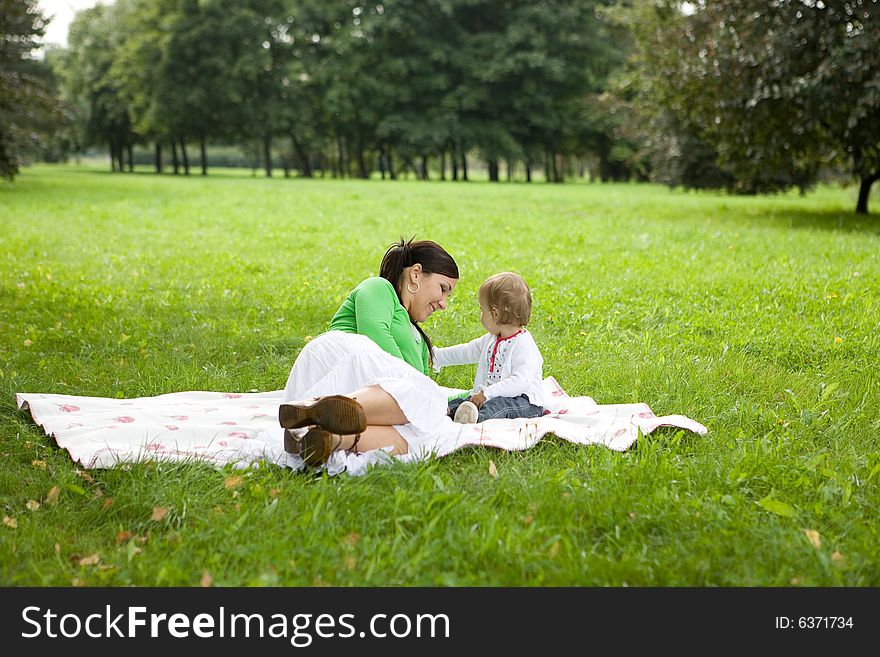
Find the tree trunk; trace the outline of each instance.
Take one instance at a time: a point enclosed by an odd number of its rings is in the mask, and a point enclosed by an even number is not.
[[[446,155],[445,150],[441,150],[440,155],[440,180],[445,182],[446,178]]]
[[[458,168],[458,160],[456,154],[456,148],[454,143],[453,143],[450,150],[450,160],[452,172],[452,181],[458,181],[459,177]]]
[[[608,159],[610,152],[610,140],[603,135],[600,135],[597,150],[599,175],[599,179],[604,183],[609,181],[611,177],[611,170],[610,163]]]
[[[272,177],[271,143],[271,136],[267,134],[263,138],[263,154],[264,166],[266,177]]]
[[[526,181],[527,183],[531,183],[532,181],[531,166],[531,162],[527,160],[525,163],[525,167]]]
[[[868,203],[870,194],[870,190],[874,182],[880,179],[880,172],[878,172],[873,175],[861,178],[860,187],[856,211],[857,214],[869,214]]]
[[[562,182],[562,180],[559,169],[557,161],[557,155],[554,151],[551,154],[551,169],[554,183],[558,183]]]
[[[463,146],[460,147],[462,170],[462,180],[466,182],[468,179],[467,158],[465,150]]]
[[[359,137],[356,143],[356,155],[358,164],[359,176],[362,179],[369,179],[369,174],[364,155],[362,140]]]
[[[162,150],[161,143],[157,140],[155,143],[155,163],[156,173],[160,175],[163,171]]]
[[[422,180],[429,180],[428,167],[428,158],[424,154],[421,158],[421,176]]]
[[[387,161],[387,165],[389,173],[391,180],[397,180],[397,175],[394,167],[393,154],[393,150],[389,149],[386,155]]]
[[[506,178],[507,182],[511,182],[512,180],[512,172],[513,166],[510,159],[507,159],[506,162]]]
[[[172,139],[171,143],[172,149],[172,153],[173,173],[178,176],[179,173],[179,162],[178,158],[176,140]]]
[[[186,144],[184,139],[181,139],[180,143],[181,149],[181,153],[183,162],[184,170],[184,175],[188,176],[190,174],[188,154],[186,148]]]
[[[124,163],[124,148],[122,144],[117,145],[118,170],[120,172],[125,172]]]
[[[126,145],[128,164],[129,172],[134,172],[133,151],[133,147],[131,143]]]
[[[208,174],[208,167],[206,151],[206,139],[204,135],[200,135],[200,156],[202,172],[202,175],[205,176]]]
[[[313,175],[309,159],[308,153],[306,153],[299,142],[291,132],[291,138],[292,144],[301,164],[301,175],[304,177],[309,178],[313,177]]]
[[[489,159],[488,162],[488,166],[489,182],[499,182],[499,165],[497,159]]]
[[[112,141],[108,141],[108,146],[110,154],[111,166],[111,172],[116,172],[116,149],[114,144]]]
[[[345,161],[344,148],[341,136],[337,136],[337,143],[338,169],[340,178],[345,178]]]

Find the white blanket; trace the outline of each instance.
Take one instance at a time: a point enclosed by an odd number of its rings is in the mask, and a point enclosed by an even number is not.
[[[284,452],[282,431],[277,421],[282,391],[259,393],[182,392],[135,399],[116,399],[62,395],[17,393],[18,408],[29,410],[34,420],[85,468],[108,468],[120,463],[153,460],[192,460],[246,467],[263,461],[300,470],[304,465],[301,458]],[[680,427],[704,436],[709,431],[701,424],[682,415],[656,416],[645,403],[598,405],[590,397],[569,397],[552,376],[544,380],[548,414],[536,419],[500,419],[467,426],[446,421],[427,450],[392,458],[384,449],[360,454],[334,453],[326,468],[331,473],[363,474],[369,465],[394,460],[409,461],[445,455],[466,446],[481,445],[507,450],[526,450],[548,433],[578,444],[599,444],[620,452],[630,447],[639,437],[661,426]]]

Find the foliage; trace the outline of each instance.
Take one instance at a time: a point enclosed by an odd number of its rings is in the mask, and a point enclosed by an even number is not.
[[[39,46],[45,31],[46,20],[38,10],[36,0],[0,0],[0,178],[13,179],[26,159],[27,151],[33,151],[39,142],[39,133],[45,130],[54,118],[55,109],[46,68],[31,56]]]
[[[752,193],[798,187],[802,190],[814,182],[820,164],[846,160],[863,187],[857,210],[867,212],[867,193],[872,182],[880,177],[880,28],[880,4],[873,0],[833,3],[782,0],[775,2],[721,0],[688,4],[690,12],[681,12],[681,2],[658,1],[644,4],[634,11],[632,22],[642,54],[639,61],[644,103],[654,120],[654,132],[658,143],[712,145],[698,150],[706,160],[714,150],[733,191]]]
[[[556,181],[565,175],[557,167],[557,158],[596,155],[605,162],[612,141],[601,105],[594,102],[612,69],[620,64],[627,42],[620,30],[603,22],[600,10],[607,0],[556,0],[537,4],[482,0],[392,0],[370,6],[347,0],[291,2],[287,0],[159,0],[120,0],[115,4],[80,13],[71,31],[69,56],[60,62],[68,96],[87,112],[91,143],[107,143],[114,153],[139,141],[171,142],[182,147],[191,139],[259,144],[270,176],[272,140],[290,141],[287,159],[308,176],[314,164],[337,175],[370,176],[376,162],[394,177],[394,161],[427,176],[427,159],[439,156],[463,165],[467,152],[480,153],[497,177],[498,160],[546,163]]]
[[[124,34],[122,12],[114,6],[97,5],[78,12],[70,27],[68,39],[69,45],[67,55],[60,60],[62,64],[60,72],[65,95],[73,105],[78,106],[86,120],[84,133],[87,143],[102,143],[108,145],[114,168],[123,169],[124,151],[130,148],[135,139],[129,101],[123,91],[121,82],[113,73],[113,68]]]

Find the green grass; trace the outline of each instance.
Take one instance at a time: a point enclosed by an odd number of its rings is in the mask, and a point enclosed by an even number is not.
[[[198,585],[207,572],[215,585],[385,585],[880,586],[880,438],[880,218],[851,215],[855,190],[823,187],[805,197],[742,198],[632,185],[535,185],[263,179],[219,172],[203,179],[44,166],[26,170],[14,184],[0,184],[0,504],[9,524],[0,525],[0,585]],[[199,464],[144,463],[84,473],[14,405],[15,391],[134,397],[186,390],[279,390],[307,336],[320,333],[349,289],[376,269],[385,247],[401,235],[439,240],[456,258],[463,274],[452,305],[425,325],[436,344],[450,344],[479,335],[476,287],[490,273],[513,268],[527,278],[536,300],[531,328],[545,356],[545,367],[571,394],[592,396],[599,403],[646,401],[657,414],[683,413],[709,426],[709,436],[666,430],[642,438],[625,454],[550,438],[520,454],[473,447],[432,462],[375,469],[363,477],[316,477],[269,466],[240,473]],[[444,371],[439,383],[466,388],[472,368]],[[59,486],[58,504],[45,503],[52,486]],[[151,519],[155,507],[171,509],[162,520]],[[814,548],[805,530],[817,531],[821,544]],[[80,558],[94,555],[101,561],[83,566]]]

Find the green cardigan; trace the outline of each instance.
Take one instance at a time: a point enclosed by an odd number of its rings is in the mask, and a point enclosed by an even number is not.
[[[425,341],[414,327],[406,310],[402,305],[392,284],[386,279],[379,277],[372,277],[365,280],[352,290],[331,320],[329,330],[336,330],[364,335],[370,338],[383,350],[405,361],[422,373],[429,374],[428,350]]]

